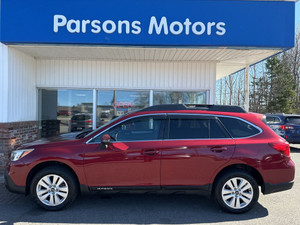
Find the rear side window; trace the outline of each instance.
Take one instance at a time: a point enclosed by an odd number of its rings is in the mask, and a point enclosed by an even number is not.
[[[219,117],[220,121],[222,122],[233,138],[240,138],[252,136],[260,133],[260,131],[256,128],[250,124],[241,120],[233,118],[223,117]]]
[[[229,134],[227,132],[223,127],[217,120],[213,119],[190,118],[171,118],[170,120],[169,133],[169,139],[199,139],[222,138],[230,138]]]
[[[171,120],[170,118],[169,135],[169,139],[208,139],[209,137],[209,119],[205,119],[181,118],[172,118]]]
[[[229,134],[228,133],[220,123],[218,120],[213,119],[211,120],[210,121],[210,138],[230,138]]]
[[[292,123],[293,124],[300,125],[300,117],[287,117],[286,120],[287,123]]]

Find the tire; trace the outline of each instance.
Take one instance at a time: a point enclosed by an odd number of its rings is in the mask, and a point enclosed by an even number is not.
[[[56,211],[64,208],[70,205],[76,198],[78,194],[78,184],[73,174],[68,170],[62,167],[56,166],[51,166],[43,169],[35,175],[31,183],[30,192],[32,197],[38,205],[47,210]]]
[[[251,175],[244,171],[235,170],[231,170],[223,174],[217,181],[214,190],[214,196],[221,209],[227,212],[234,213],[244,213],[248,211],[254,207],[257,202],[259,195],[259,190],[258,185],[255,179]]]

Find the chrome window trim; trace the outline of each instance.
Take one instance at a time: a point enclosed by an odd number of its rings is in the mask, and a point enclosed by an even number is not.
[[[89,144],[91,140],[97,138],[97,137],[105,132],[110,129],[113,128],[118,125],[131,119],[137,118],[140,117],[150,116],[161,115],[165,116],[168,114],[164,113],[157,113],[155,114],[146,114],[138,115],[131,117],[128,118],[121,121],[106,129],[101,132],[95,136],[91,138],[87,141],[86,140],[86,144]],[[146,141],[156,141],[161,140],[163,139],[159,139],[155,140],[143,140]],[[100,142],[92,142],[94,143],[90,143],[93,144],[100,144]],[[125,141],[128,142],[138,142],[136,141]],[[121,143],[119,142],[113,142],[116,143]],[[139,141],[141,141],[140,139]]]
[[[158,139],[156,140],[143,140],[129,141],[121,141],[123,142],[119,141],[115,141],[111,143],[124,143],[139,142],[147,142],[145,141],[149,142],[160,141],[166,140],[164,139]],[[87,143],[90,144],[100,144],[100,142],[93,142],[91,143]]]
[[[262,133],[263,131],[261,128],[253,124],[248,121],[238,117],[232,116],[221,115],[211,114],[206,114],[188,113],[156,113],[152,114],[146,114],[138,115],[128,118],[117,123],[111,127],[107,128],[97,135],[89,139],[86,143],[86,144],[90,144],[91,140],[98,137],[98,136],[102,134],[108,130],[128,120],[135,118],[147,116],[163,115],[166,116],[171,115],[175,115],[200,116],[223,117],[241,120],[242,121],[254,127],[259,130],[259,133],[249,136],[244,137],[240,137],[234,138],[235,137],[229,138],[223,138],[203,139],[167,139],[147,140],[127,141],[125,142],[135,142],[154,141],[160,141],[165,140],[169,141],[184,140],[224,140],[243,139],[250,138],[258,135]],[[100,144],[100,142],[93,142],[92,144]],[[122,143],[120,142],[113,142],[116,143]]]
[[[244,137],[240,137],[234,138],[236,137],[228,138],[218,138],[220,139],[231,139],[229,140],[236,139],[241,139],[250,138],[258,135],[262,133],[264,131],[261,128],[253,124],[248,121],[238,117],[232,116],[221,115],[211,114],[205,114],[187,113],[167,113],[167,115],[192,115],[199,116],[197,115],[204,116],[221,117],[231,118],[233,119],[237,119],[242,121],[254,127],[259,130],[259,133],[249,136]],[[162,139],[165,140],[189,140],[187,139]],[[191,140],[211,140],[213,139],[188,139]],[[214,141],[214,139],[218,139],[217,138],[213,138]]]

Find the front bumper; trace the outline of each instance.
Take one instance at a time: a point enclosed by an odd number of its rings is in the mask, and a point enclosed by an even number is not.
[[[282,191],[288,190],[292,188],[294,183],[294,181],[290,181],[292,182],[288,182],[276,184],[265,183],[262,191],[264,195],[265,194],[269,194]]]
[[[4,175],[5,181],[5,185],[6,187],[10,192],[17,193],[25,194],[26,192],[26,187],[22,186],[20,186],[16,185],[10,177],[8,173],[8,171],[6,171]]]

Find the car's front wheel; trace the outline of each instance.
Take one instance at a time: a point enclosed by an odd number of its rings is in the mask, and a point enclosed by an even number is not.
[[[74,176],[71,172],[66,169],[62,167],[47,167],[42,170],[36,174],[32,181],[31,186],[31,194],[34,199],[39,205],[48,210],[59,210],[69,205],[76,199],[78,192],[78,186]]]
[[[222,209],[228,212],[235,213],[243,213],[248,211],[253,208],[257,201],[259,196],[259,190],[258,185],[255,179],[249,174],[247,172],[234,170],[223,174],[217,181],[215,187],[215,198],[221,208]]]

